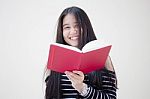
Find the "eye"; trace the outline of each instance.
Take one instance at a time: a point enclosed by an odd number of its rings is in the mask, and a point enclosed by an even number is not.
[[[78,25],[75,25],[75,27],[78,27]]]
[[[63,27],[64,31],[66,29],[70,29],[70,27],[68,26]]]
[[[79,25],[78,24],[74,26],[76,27],[74,28],[79,29]]]
[[[70,28],[69,25],[68,27],[64,27],[66,28]]]

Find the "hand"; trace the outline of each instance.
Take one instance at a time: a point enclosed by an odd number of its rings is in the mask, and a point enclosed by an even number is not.
[[[83,89],[85,84],[83,83],[84,77],[84,75],[82,71],[75,71],[71,72],[69,71],[65,71],[65,73],[70,81],[71,81],[73,87],[74,87],[80,94]]]
[[[111,70],[109,71],[114,71],[114,69],[110,56],[108,56],[106,60],[105,65],[106,69]]]

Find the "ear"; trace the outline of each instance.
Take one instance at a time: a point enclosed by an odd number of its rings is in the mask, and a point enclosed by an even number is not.
[[[107,70],[114,71],[114,69],[110,56],[108,56],[105,63],[105,66]]]

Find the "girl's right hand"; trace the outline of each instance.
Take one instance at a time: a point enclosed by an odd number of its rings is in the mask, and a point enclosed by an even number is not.
[[[85,85],[83,82],[84,78],[84,75],[82,71],[72,71],[74,72],[65,71],[65,73],[70,81],[71,81],[73,87],[74,87],[80,94],[83,89]]]

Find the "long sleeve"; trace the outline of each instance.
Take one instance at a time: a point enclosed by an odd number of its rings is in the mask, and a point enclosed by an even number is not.
[[[85,97],[84,95],[84,98],[89,99],[116,99],[116,77],[114,72],[110,71],[106,72],[104,71],[102,74],[102,89],[100,90],[98,90],[93,87],[89,85],[88,86],[89,88],[87,93]]]

